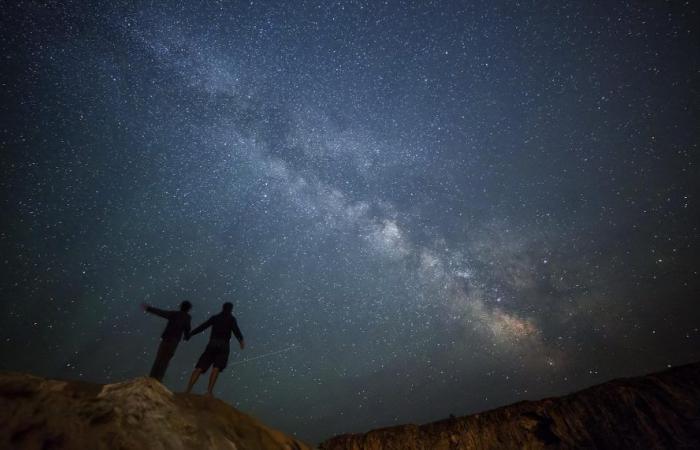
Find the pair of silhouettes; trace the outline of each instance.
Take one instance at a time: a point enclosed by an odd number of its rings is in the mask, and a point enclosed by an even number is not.
[[[150,376],[158,380],[162,381],[169,363],[183,337],[187,340],[210,327],[212,328],[208,344],[198,361],[188,383],[186,392],[190,392],[200,375],[213,366],[208,385],[207,394],[213,396],[213,389],[219,374],[226,367],[230,351],[229,344],[232,335],[236,336],[241,349],[245,349],[245,342],[236,320],[232,313],[233,305],[228,302],[224,303],[221,312],[211,317],[201,325],[190,331],[191,319],[189,312],[192,306],[189,301],[183,301],[178,311],[164,310],[143,304],[144,311],[166,318],[168,322],[161,336],[161,342],[158,349],[155,361],[151,370]]]

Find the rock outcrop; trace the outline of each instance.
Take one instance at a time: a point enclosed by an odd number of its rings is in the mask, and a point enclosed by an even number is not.
[[[375,430],[362,434],[337,436],[324,442],[319,447],[324,450],[397,450],[498,449],[571,449],[589,448],[602,449],[700,449],[700,362],[641,377],[616,380],[592,387],[567,396],[518,403],[482,413],[420,425],[405,425]]]
[[[175,394],[153,379],[140,378],[116,384],[100,385],[82,382],[51,380],[20,373],[0,373],[0,449],[73,449],[90,450],[111,449],[130,450],[134,449],[165,450],[196,449],[258,450],[267,449],[306,450],[308,445],[267,427],[252,417],[238,411],[222,401],[197,395]]]

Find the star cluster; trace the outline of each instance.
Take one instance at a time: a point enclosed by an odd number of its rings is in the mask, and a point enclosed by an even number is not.
[[[697,6],[690,2],[627,2],[359,1],[339,2],[17,2],[3,14],[0,155],[1,368],[105,383],[148,373],[163,322],[139,311],[141,301],[169,309],[189,298],[196,325],[230,300],[248,345],[244,352],[235,352],[218,385],[218,396],[273,426],[312,442],[337,434],[408,422],[421,422],[474,412],[521,400],[565,393],[613,377],[643,373],[700,359],[698,159],[700,55]],[[206,341],[199,337],[180,345],[164,382],[180,391]]]

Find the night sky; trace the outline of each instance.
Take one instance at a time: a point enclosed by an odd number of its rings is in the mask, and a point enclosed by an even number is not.
[[[165,322],[140,310],[141,301],[169,309],[189,298],[195,326],[231,300],[248,347],[242,352],[232,345],[230,364],[219,380],[217,395],[268,424],[313,443],[336,434],[410,422],[419,423],[568,392],[616,377],[642,374],[700,359],[700,157],[700,16],[696,2],[482,1],[385,1],[281,2],[61,2],[11,2],[2,6],[0,133],[0,369],[97,382],[113,382],[148,374]],[[181,344],[164,381],[169,388],[180,392],[206,342],[206,334]]]

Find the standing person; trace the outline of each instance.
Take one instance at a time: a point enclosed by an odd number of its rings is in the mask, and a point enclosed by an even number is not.
[[[207,395],[213,396],[213,388],[220,372],[226,367],[229,355],[229,344],[232,334],[236,336],[242,351],[245,347],[245,342],[236,320],[232,313],[233,304],[227,301],[223,306],[222,312],[213,316],[192,331],[190,336],[193,336],[203,331],[209,327],[212,328],[209,341],[203,353],[200,357],[192,374],[189,381],[186,392],[189,393],[201,374],[207,371],[209,367],[213,365],[213,368],[209,380],[207,391]]]
[[[191,319],[189,312],[192,306],[190,302],[186,300],[180,304],[180,311],[175,311],[163,310],[143,303],[142,307],[144,311],[167,319],[167,324],[161,336],[162,339],[158,349],[156,358],[151,369],[150,376],[162,382],[164,376],[170,361],[174,354],[180,341],[184,335],[185,340],[188,340],[190,335]]]

